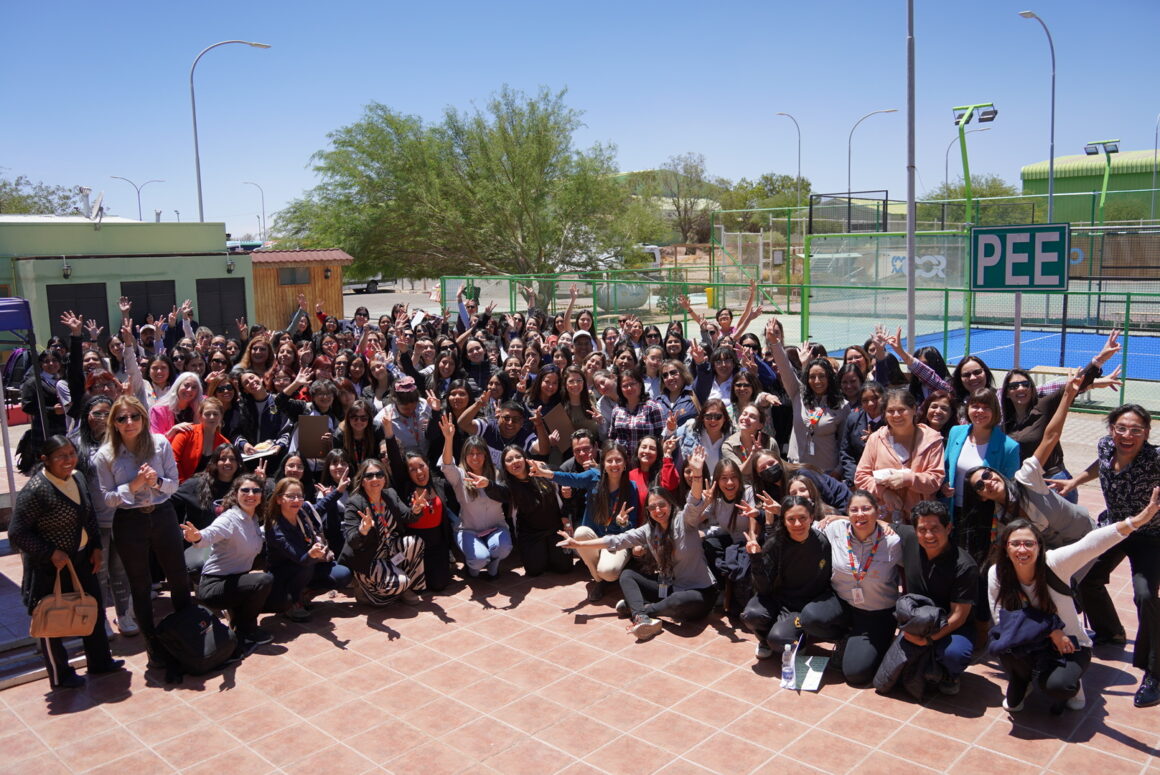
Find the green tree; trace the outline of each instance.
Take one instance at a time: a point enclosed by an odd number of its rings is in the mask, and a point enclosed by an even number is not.
[[[684,243],[703,243],[709,241],[710,213],[719,207],[719,197],[730,188],[729,182],[721,179],[710,180],[706,173],[704,155],[692,152],[670,157],[655,174],[655,193],[663,202],[666,217],[670,220]]]
[[[449,107],[440,123],[429,125],[377,103],[368,106],[361,120],[330,134],[331,147],[312,157],[320,184],[287,207],[277,218],[276,229],[288,245],[341,247],[356,257],[354,272],[433,277],[445,273],[529,273],[588,268],[597,256],[622,249],[657,232],[657,222],[615,177],[614,149],[600,144],[583,151],[574,147],[572,135],[580,125],[580,113],[564,105],[564,92],[541,91],[533,98],[505,87],[482,109],[464,113]]]
[[[0,177],[0,213],[11,214],[43,214],[66,215],[80,211],[82,201],[76,188],[71,188],[39,182],[33,183],[24,175],[9,179]]]
[[[719,196],[722,210],[754,210],[795,207],[798,201],[799,182],[798,177],[770,172],[761,175],[756,182],[743,178]],[[750,213],[729,213],[722,216],[727,230],[756,232],[769,226],[769,213],[754,212]],[[804,206],[808,204],[811,187],[808,179],[802,178],[800,182],[801,200]]]
[[[971,175],[973,207],[975,225],[997,225],[1031,223],[1036,217],[1036,200],[1031,198],[1021,198],[1017,188],[996,174]],[[922,197],[924,201],[918,204],[916,213],[920,229],[959,228],[965,223],[965,185],[960,181],[942,184]],[[998,201],[985,201],[992,198],[1005,198]]]

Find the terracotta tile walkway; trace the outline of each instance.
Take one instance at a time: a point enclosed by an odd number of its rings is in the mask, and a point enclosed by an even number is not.
[[[612,610],[613,595],[601,605],[586,604],[581,574],[525,580],[518,569],[506,571],[497,582],[473,581],[414,609],[402,605],[372,611],[343,596],[318,599],[313,622],[295,625],[275,616],[263,621],[277,638],[240,665],[222,673],[166,687],[145,674],[140,639],[117,638],[113,651],[129,660],[130,671],[94,680],[83,690],[50,695],[44,679],[0,692],[0,773],[114,772],[124,773],[358,773],[374,771],[439,775],[446,773],[678,775],[682,773],[957,773],[1160,773],[1160,708],[1137,710],[1130,705],[1139,677],[1122,648],[1099,648],[1086,680],[1088,708],[1053,718],[1042,696],[1032,695],[1016,723],[999,708],[1003,682],[992,663],[972,667],[957,698],[937,697],[923,704],[847,687],[833,674],[815,695],[778,689],[778,662],[755,662],[752,636],[735,631],[718,616],[696,626],[670,627],[651,643],[636,644]],[[0,559],[0,620],[17,632],[26,626],[13,595],[20,579],[20,560],[11,554]],[[1125,564],[1113,578],[1112,591],[1130,636],[1135,622]],[[1098,510],[1099,490],[1087,489],[1083,501]]]

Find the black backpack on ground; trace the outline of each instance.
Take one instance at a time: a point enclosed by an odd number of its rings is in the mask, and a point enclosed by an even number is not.
[[[181,674],[201,675],[215,671],[232,659],[239,646],[234,632],[209,610],[199,605],[192,604],[166,616],[157,626],[157,641],[164,648],[169,663],[168,670],[170,680],[179,680]]]

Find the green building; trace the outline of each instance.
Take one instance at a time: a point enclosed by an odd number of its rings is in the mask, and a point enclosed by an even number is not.
[[[1152,198],[1154,150],[1127,151],[1112,154],[1104,221],[1108,224],[1137,223],[1152,217]],[[1099,199],[1106,162],[1102,152],[1097,155],[1072,155],[1055,158],[1055,221],[1082,224],[1099,223]],[[1042,161],[1022,167],[1021,174],[1023,194],[1046,195],[1048,186],[1048,161]],[[1160,215],[1160,202],[1156,202],[1156,212]]]
[[[112,320],[120,325],[119,298],[126,295],[133,303],[133,316],[139,325],[147,313],[163,314],[186,299],[193,300],[195,319],[217,331],[234,331],[237,317],[253,318],[251,259],[247,252],[228,252],[223,223],[150,223],[115,217],[93,220],[80,216],[0,215],[0,296],[20,296],[30,301],[38,343],[44,343],[52,334],[65,334],[58,321],[61,311],[70,310],[98,322],[108,337]]]

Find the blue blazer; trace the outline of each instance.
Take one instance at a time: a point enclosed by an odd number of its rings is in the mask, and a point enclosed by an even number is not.
[[[1001,427],[997,425],[993,430],[984,461],[987,466],[1000,472],[1009,478],[1013,478],[1021,464],[1020,449],[1019,444],[1004,433]],[[945,447],[945,466],[947,482],[953,486],[958,459],[968,437],[971,425],[967,424],[953,426],[950,430]],[[954,497],[944,501],[953,515]]]

